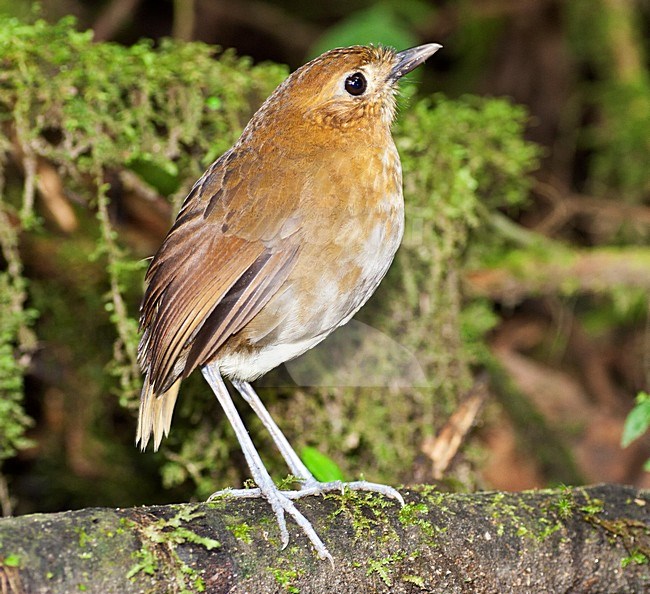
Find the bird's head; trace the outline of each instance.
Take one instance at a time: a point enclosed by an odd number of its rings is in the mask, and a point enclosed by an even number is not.
[[[273,113],[287,123],[293,120],[325,128],[340,129],[357,128],[380,124],[389,127],[395,112],[395,92],[400,78],[421,64],[442,46],[435,44],[427,44],[399,52],[383,46],[355,46],[330,50],[296,70],[275,92],[260,111],[266,116],[270,110],[282,109],[283,113]]]

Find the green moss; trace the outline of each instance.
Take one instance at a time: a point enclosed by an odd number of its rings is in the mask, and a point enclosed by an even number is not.
[[[650,563],[650,559],[647,554],[639,550],[635,549],[636,550],[631,551],[630,555],[626,557],[621,560],[621,566],[624,568],[631,564],[641,565],[645,565]]]
[[[393,565],[403,560],[406,556],[406,554],[402,552],[398,552],[378,559],[369,559],[365,561],[366,571],[366,575],[369,576],[373,574],[377,574],[386,586],[390,587],[393,585],[392,570]]]
[[[239,540],[247,544],[251,544],[253,540],[251,535],[252,529],[250,525],[245,522],[243,522],[233,526],[228,526],[227,529]]]
[[[367,538],[369,534],[381,534],[381,538],[385,538],[385,530],[389,525],[382,511],[395,503],[385,497],[369,492],[357,491],[344,488],[342,493],[325,494],[325,498],[335,500],[339,506],[329,515],[328,523],[332,522],[340,515],[346,516],[351,522],[356,539]]]
[[[561,519],[569,519],[575,511],[577,506],[572,492],[569,487],[564,487],[557,500],[553,501],[551,505]]]
[[[174,578],[179,587],[184,591],[190,588],[200,592],[204,590],[203,577],[181,559],[176,551],[176,546],[188,543],[192,543],[210,550],[221,546],[219,542],[211,538],[199,535],[183,526],[183,524],[202,516],[205,512],[200,512],[190,506],[180,506],[176,515],[169,519],[163,518],[145,525],[139,524],[131,520],[127,520],[128,524],[141,535],[143,546],[132,555],[136,562],[127,572],[127,577],[132,580],[141,572],[153,576],[159,569],[159,558],[167,567],[171,559],[174,569]]]
[[[623,568],[633,563],[638,564],[644,564],[650,556],[650,545],[648,539],[650,532],[646,523],[629,519],[625,517],[609,517],[601,499],[591,498],[585,493],[586,504],[580,507],[579,511],[583,513],[585,521],[603,531],[606,537],[612,543],[620,542],[629,554],[621,560]],[[636,501],[629,501],[628,505],[637,505]]]
[[[25,309],[26,291],[26,284],[22,276],[22,266],[15,248],[17,241],[16,233],[6,219],[6,215],[0,203],[0,245],[3,259],[9,262],[8,270],[0,273],[0,435],[4,436],[0,442],[0,467],[4,460],[13,456],[20,450],[29,447],[32,442],[25,437],[25,430],[32,425],[32,421],[25,412],[23,406],[23,374],[25,370],[25,358],[21,359],[20,352],[27,354],[33,350],[30,328],[35,318],[34,309]]]
[[[541,510],[532,508],[521,500],[514,502],[506,502],[507,496],[503,493],[494,493],[490,505],[491,517],[496,529],[496,536],[504,536],[507,532],[512,533],[519,537],[525,537],[541,542],[557,532],[563,529],[562,519],[566,513],[574,507],[564,492],[559,498],[554,497],[544,504]]]
[[[154,575],[158,569],[158,560],[154,550],[148,546],[144,545],[141,549],[133,554],[133,557],[137,562],[131,567],[127,573],[127,578],[131,579],[141,572],[150,575]]]
[[[586,504],[579,508],[581,512],[583,512],[589,516],[594,516],[601,513],[604,509],[604,505],[602,500],[595,498],[589,498]]]
[[[417,586],[422,589],[425,589],[425,583],[424,579],[420,576],[412,575],[402,575],[402,580],[407,583],[411,583]]]
[[[78,544],[80,548],[84,548],[84,547],[88,546],[90,539],[84,528],[77,528],[76,531],[78,535]]]
[[[417,526],[428,538],[431,545],[435,545],[435,538],[440,532],[444,532],[446,528],[440,528],[434,525],[427,519],[420,517],[429,513],[429,509],[424,503],[408,503],[400,509],[398,517],[403,526]]]
[[[434,485],[417,485],[417,492],[432,506],[442,511],[448,511],[448,509],[445,505],[445,498],[448,494],[441,491]]]
[[[289,568],[267,567],[267,569],[273,576],[276,582],[282,589],[282,591],[292,594],[300,594],[300,589],[295,585],[295,581],[304,573],[298,569]]]

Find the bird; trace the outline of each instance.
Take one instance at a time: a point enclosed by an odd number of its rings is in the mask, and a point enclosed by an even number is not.
[[[325,544],[294,502],[302,497],[346,488],[380,493],[404,504],[401,494],[393,487],[363,481],[319,483],[290,445],[250,383],[281,364],[309,350],[350,319],[372,295],[389,268],[402,239],[404,222],[401,163],[391,132],[399,80],[440,49],[440,44],[431,43],[400,51],[379,44],[331,49],[297,69],[280,84],[253,116],[234,145],[218,158],[192,187],[147,271],[141,308],[138,359],[143,375],[136,441],[143,452],[152,438],[155,451],[169,432],[181,381],[198,367],[233,427],[256,487],[216,492],[234,497],[262,497],[269,502],[278,523],[283,549],[290,542],[285,515],[291,516],[305,534],[320,558],[333,560]],[[223,381],[228,380],[262,422],[300,487],[282,491],[273,483]]]

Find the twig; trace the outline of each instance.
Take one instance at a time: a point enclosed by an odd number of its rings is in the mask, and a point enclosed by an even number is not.
[[[116,32],[124,23],[127,19],[132,18],[132,14],[140,3],[140,0],[114,0],[107,4],[96,21],[93,27],[94,33],[94,40],[98,42],[107,40],[112,38]]]
[[[425,440],[420,450],[432,461],[432,475],[434,479],[441,480],[443,476],[475,422],[477,416],[488,396],[487,385],[485,379],[476,383],[470,394],[458,407],[435,437]]]
[[[194,30],[196,14],[196,9],[195,0],[174,0],[174,16],[172,30],[172,37],[179,40],[186,41],[192,40]]]

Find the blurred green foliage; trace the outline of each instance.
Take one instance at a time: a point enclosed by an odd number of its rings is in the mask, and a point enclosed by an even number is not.
[[[381,44],[397,48],[408,48],[417,45],[417,40],[408,21],[398,15],[395,6],[385,3],[379,3],[349,15],[338,24],[328,29],[326,33],[316,42],[310,50],[310,57],[315,57],[332,48],[354,45]]]
[[[650,150],[650,81],[643,53],[644,44],[648,51],[647,36],[643,37],[643,24],[637,19],[633,4],[605,2],[601,0],[576,0],[565,5],[569,33],[568,38],[578,63],[591,69],[591,79],[583,84],[582,92],[589,107],[600,116],[585,131],[579,140],[583,146],[594,153],[588,190],[599,195],[611,193],[631,203],[642,203],[650,190],[650,176],[648,165]]]
[[[314,447],[306,446],[301,450],[300,455],[302,459],[307,467],[317,480],[325,482],[336,481],[345,481],[345,477],[336,463],[330,458],[326,456]]]
[[[26,438],[24,432],[32,423],[22,407],[23,391],[23,376],[26,367],[21,363],[20,352],[25,346],[21,336],[26,332],[34,316],[35,311],[22,308],[23,294],[23,278],[14,278],[4,272],[0,276],[0,437],[0,464],[31,444]]]

